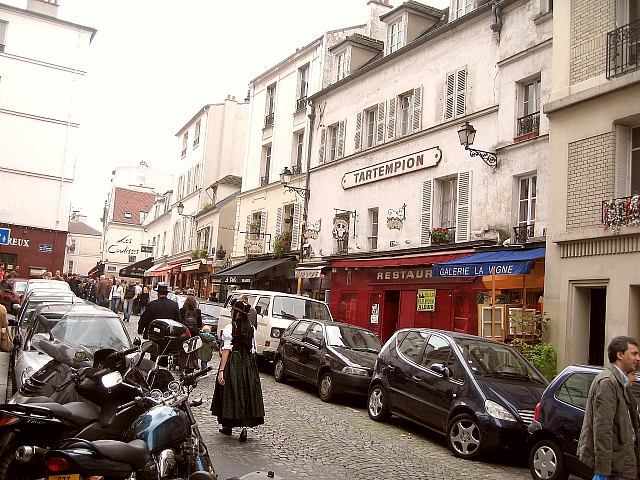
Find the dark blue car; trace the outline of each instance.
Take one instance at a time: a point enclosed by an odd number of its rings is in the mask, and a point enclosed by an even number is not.
[[[529,426],[530,439],[529,468],[534,480],[552,480],[565,479],[571,474],[590,480],[593,476],[593,471],[577,459],[577,447],[590,387],[596,375],[602,371],[604,367],[594,366],[571,365],[565,368],[552,382],[544,392],[540,401],[536,407],[533,421]],[[636,398],[640,398],[640,384],[636,383],[631,389]]]

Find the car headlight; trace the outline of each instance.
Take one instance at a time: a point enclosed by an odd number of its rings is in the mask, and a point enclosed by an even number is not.
[[[355,367],[347,366],[342,368],[342,373],[343,373],[362,376],[368,376],[368,373],[366,369]]]
[[[504,407],[496,402],[489,400],[485,400],[485,408],[488,414],[493,417],[501,420],[512,421],[517,421],[515,417]]]
[[[270,336],[273,338],[280,338],[281,334],[282,334],[282,330],[274,327],[271,330]]]

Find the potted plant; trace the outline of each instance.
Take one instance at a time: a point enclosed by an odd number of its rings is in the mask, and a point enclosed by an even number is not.
[[[274,258],[278,258],[283,254],[291,251],[291,246],[292,232],[289,228],[276,236],[273,245],[273,250]]]
[[[255,234],[256,234],[260,233],[260,229],[261,225],[259,220],[258,220],[251,222],[249,227],[250,233]]]
[[[204,213],[212,209],[213,209],[213,205],[209,202],[208,202],[204,204],[203,204],[201,208],[200,213]]]
[[[220,245],[216,252],[216,259],[218,260],[222,260],[224,259],[226,255],[226,251],[225,251],[223,246],[221,245]]]
[[[204,258],[207,256],[207,249],[203,248],[197,248],[193,250],[192,249],[191,256],[192,260],[194,260]]]
[[[446,228],[439,227],[435,227],[429,231],[430,238],[433,244],[439,244],[450,243],[453,239],[453,234]]]

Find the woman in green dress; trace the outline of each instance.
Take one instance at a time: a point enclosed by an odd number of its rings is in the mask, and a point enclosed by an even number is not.
[[[247,315],[250,309],[250,305],[242,301],[237,301],[232,307],[232,322],[224,328],[221,334],[222,345],[221,350],[222,354],[215,387],[211,409],[221,427],[219,431],[226,435],[231,435],[233,427],[242,427],[239,439],[242,443],[247,440],[247,427],[254,427],[264,423],[264,407],[259,374],[254,355],[256,350],[255,343],[255,329],[250,323]]]

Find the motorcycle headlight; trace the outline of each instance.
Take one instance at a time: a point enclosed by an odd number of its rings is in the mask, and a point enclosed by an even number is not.
[[[504,407],[496,402],[489,400],[485,400],[485,408],[488,414],[493,417],[501,420],[512,421],[517,421],[515,417]]]
[[[347,366],[342,368],[342,373],[343,373],[362,376],[368,376],[368,373],[366,369],[355,367]]]

